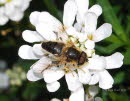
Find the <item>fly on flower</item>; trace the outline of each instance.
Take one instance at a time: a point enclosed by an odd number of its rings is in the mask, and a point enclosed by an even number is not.
[[[85,52],[80,50],[79,48],[75,47],[74,43],[72,42],[68,42],[65,44],[66,43],[56,42],[49,41],[47,42],[43,42],[42,44],[42,48],[46,50],[48,52],[53,54],[55,58],[55,61],[51,62],[54,64],[47,66],[49,67],[57,65],[59,66],[61,65],[65,65],[64,68],[65,72],[67,72],[71,71],[69,68],[69,67],[80,68],[81,65],[86,64],[84,63],[88,61],[87,56]]]

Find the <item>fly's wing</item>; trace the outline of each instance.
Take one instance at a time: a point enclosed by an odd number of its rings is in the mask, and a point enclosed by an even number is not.
[[[45,57],[43,57],[31,66],[31,70],[32,68],[34,72],[37,73],[41,73],[51,65],[52,63],[51,59],[48,59],[50,58],[43,56]]]
[[[58,31],[60,32],[55,32],[55,33],[57,36],[57,41],[65,43],[67,43],[68,37],[67,33],[64,31]]]

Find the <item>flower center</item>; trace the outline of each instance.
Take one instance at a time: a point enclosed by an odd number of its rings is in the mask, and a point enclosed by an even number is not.
[[[11,2],[13,0],[2,0],[4,1],[0,1],[0,6],[4,6],[5,4]]]
[[[89,40],[93,40],[93,36],[94,35],[90,34],[87,36]]]

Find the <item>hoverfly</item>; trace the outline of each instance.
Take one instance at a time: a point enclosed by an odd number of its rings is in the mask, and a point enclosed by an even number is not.
[[[57,65],[57,66],[64,65],[65,65],[64,68],[65,71],[68,72],[70,71],[69,67],[71,66],[72,68],[72,66],[76,68],[77,68],[85,64],[85,62],[89,61],[88,60],[87,55],[84,51],[82,51],[76,47],[74,46],[73,42],[69,42],[65,43],[60,42],[46,41],[48,42],[44,42],[41,44],[42,48],[56,57],[56,61],[53,61],[53,62],[52,66]]]

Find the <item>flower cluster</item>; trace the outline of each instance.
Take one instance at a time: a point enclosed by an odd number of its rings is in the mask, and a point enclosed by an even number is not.
[[[23,18],[24,12],[29,6],[31,0],[0,0],[0,25],[5,25],[9,20],[9,19],[13,21],[19,21]]]
[[[83,85],[94,85],[98,83],[99,83],[99,87],[103,89],[107,89],[111,88],[114,82],[112,76],[108,73],[107,69],[112,69],[119,68],[122,66],[123,62],[123,58],[124,58],[122,54],[118,52],[115,53],[110,56],[100,56],[96,54],[94,49],[95,45],[95,43],[100,41],[108,37],[112,34],[112,28],[111,24],[107,23],[104,24],[97,28],[97,21],[102,12],[102,8],[98,5],[97,4],[88,9],[89,1],[87,0],[68,0],[64,5],[63,24],[49,13],[44,11],[42,12],[35,11],[31,13],[30,18],[30,20],[31,24],[35,26],[36,30],[37,31],[26,30],[22,33],[23,39],[28,42],[31,43],[38,42],[32,46],[26,45],[21,46],[18,53],[21,58],[26,59],[30,59],[35,60],[39,59],[35,64],[31,66],[30,70],[28,71],[27,76],[28,80],[32,81],[36,81],[41,79],[43,78],[47,84],[46,84],[48,91],[53,92],[57,91],[59,89],[60,85],[59,81],[57,80],[61,79],[64,75],[68,86],[68,88],[71,92],[71,95],[69,99],[71,101],[84,101],[84,90]],[[50,68],[47,68],[47,66],[52,64],[53,63],[52,59],[53,55],[51,54],[50,54],[41,47],[41,43],[45,41],[57,41],[66,43],[69,39],[70,40],[74,43],[75,47],[76,47],[83,51],[87,54],[88,60],[84,65],[79,68],[74,68],[70,66],[69,68],[71,72],[65,72],[63,68],[65,68],[63,64],[62,67],[54,66]]]

